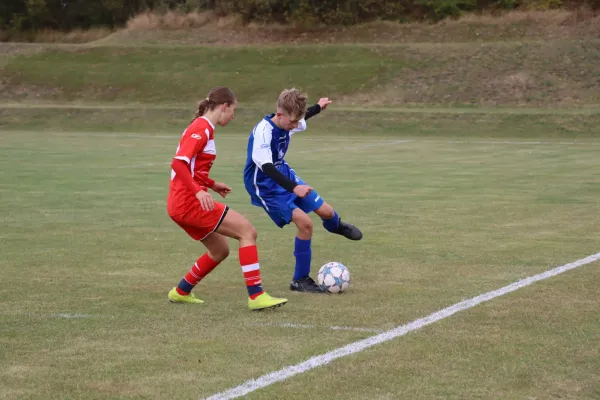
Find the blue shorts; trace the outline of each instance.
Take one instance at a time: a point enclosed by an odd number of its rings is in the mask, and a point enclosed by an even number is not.
[[[295,198],[292,203],[288,201],[287,196],[281,200],[281,208],[270,208],[270,210],[265,210],[269,216],[275,223],[275,224],[281,228],[288,224],[292,221],[293,209],[298,208],[307,213],[307,214],[320,208],[324,203],[324,201],[314,189],[305,198],[299,198],[292,194]]]

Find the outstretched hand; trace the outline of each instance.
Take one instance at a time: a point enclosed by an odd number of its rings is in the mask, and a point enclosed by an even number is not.
[[[323,98],[319,99],[318,103],[321,108],[321,110],[325,110],[330,103],[331,105],[332,101],[328,99],[330,98]]]
[[[219,194],[220,196],[224,198],[230,193],[232,189],[229,186],[222,182],[215,182],[212,188],[212,190]]]

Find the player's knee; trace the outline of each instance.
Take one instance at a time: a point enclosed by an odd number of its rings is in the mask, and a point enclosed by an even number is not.
[[[245,224],[241,231],[241,239],[256,241],[257,239],[258,234],[256,229],[255,229],[253,225],[248,222],[249,223]]]
[[[316,212],[320,217],[324,219],[328,219],[333,218],[335,214],[334,210],[328,203],[324,203]]]
[[[224,260],[229,256],[230,252],[229,246],[227,244],[227,246],[214,250],[214,249],[210,251],[211,259],[212,257],[214,261],[220,262]]]
[[[308,235],[312,235],[313,229],[313,224],[311,219],[310,218],[306,218],[296,222],[297,227],[300,233],[302,233]]]
[[[255,241],[257,240],[258,234],[257,230],[255,229],[253,225],[250,225],[249,230],[250,228],[250,234],[252,239]]]

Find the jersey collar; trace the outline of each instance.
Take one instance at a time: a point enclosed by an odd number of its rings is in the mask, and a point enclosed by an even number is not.
[[[214,132],[215,128],[215,127],[211,121],[207,118],[203,116],[201,117],[199,117],[207,121],[213,130]]]
[[[274,129],[280,132],[289,132],[279,127],[272,121],[272,119],[275,115],[275,113],[273,113],[271,114],[266,116],[263,118],[269,122],[269,123],[273,128]]]

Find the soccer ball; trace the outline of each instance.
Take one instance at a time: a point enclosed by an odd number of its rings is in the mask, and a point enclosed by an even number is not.
[[[350,274],[347,268],[342,264],[338,262],[329,262],[321,267],[318,273],[317,280],[319,285],[324,291],[332,293],[342,293],[348,289],[350,282]]]

